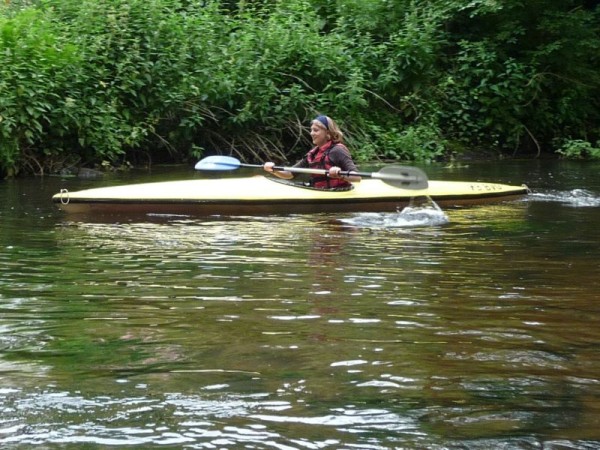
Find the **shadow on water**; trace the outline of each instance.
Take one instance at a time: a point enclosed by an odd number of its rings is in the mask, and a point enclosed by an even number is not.
[[[596,184],[543,187],[544,177],[524,201],[442,211],[427,207],[387,214],[307,215],[263,217],[149,217],[128,221],[76,221],[61,215],[37,198],[38,184],[3,186],[3,231],[0,242],[0,442],[5,446],[116,446],[214,448],[579,448],[596,448],[600,443],[600,343],[598,293],[599,189]],[[518,170],[498,170],[503,176],[532,170],[518,165]],[[54,185],[40,189],[48,194],[56,190]]]

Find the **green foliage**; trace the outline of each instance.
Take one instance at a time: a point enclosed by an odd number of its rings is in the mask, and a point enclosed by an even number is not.
[[[351,141],[356,144],[354,154],[357,159],[365,161],[372,159],[375,154],[378,159],[407,161],[414,160],[425,162],[431,162],[446,153],[446,143],[438,127],[432,124],[421,124],[400,128],[391,121],[387,123],[374,123],[368,121],[362,124],[361,132],[364,136],[355,137]]]
[[[445,131],[449,139],[460,142],[483,147],[487,146],[516,148],[525,133],[528,112],[527,103],[534,94],[529,67],[512,58],[502,57],[492,43],[484,41],[475,43],[463,41],[458,43],[458,49],[451,75],[440,81],[438,87],[443,96],[438,98],[440,106],[438,110],[440,124],[445,123]]]
[[[0,172],[52,172],[73,164],[118,164],[151,160],[186,161],[210,152],[237,154],[241,159],[291,161],[303,154],[310,145],[307,128],[316,113],[325,113],[340,121],[358,160],[394,159],[430,161],[450,153],[450,146],[512,152],[552,151],[555,142],[593,142],[600,139],[600,61],[597,50],[600,46],[599,14],[576,0],[503,1],[415,0],[380,1],[270,0],[236,1],[214,0],[24,0],[0,7]],[[593,147],[561,143],[559,154],[594,156]]]
[[[565,140],[557,150],[557,153],[568,159],[585,159],[600,160],[600,142],[599,140],[594,147],[590,142],[583,140]]]
[[[600,30],[598,13],[584,9],[584,2],[573,0],[543,0],[532,2],[514,0],[503,2],[471,2],[468,8],[456,5],[448,26],[456,38],[454,47],[458,52],[449,52],[446,58],[452,82],[458,84],[457,88],[449,90],[447,99],[456,96],[459,100],[457,108],[459,118],[451,113],[452,103],[439,100],[443,117],[452,116],[450,138],[457,138],[471,145],[481,145],[516,151],[532,151],[550,150],[555,139],[567,135],[583,137],[590,135],[598,137],[600,75],[598,53],[600,46]],[[447,85],[442,83],[444,93]]]
[[[17,171],[23,161],[40,164],[34,147],[47,136],[50,130],[54,130],[61,125],[56,119],[56,112],[65,100],[69,75],[77,63],[76,48],[57,32],[55,25],[49,21],[42,11],[27,9],[10,19],[0,17],[0,89],[0,169],[8,173]],[[39,153],[46,156],[53,152],[47,148],[42,148]]]

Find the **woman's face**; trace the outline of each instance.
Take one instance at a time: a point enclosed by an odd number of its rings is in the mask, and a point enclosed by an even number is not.
[[[312,123],[310,133],[312,140],[313,144],[317,146],[321,146],[325,144],[329,139],[329,134],[327,130],[323,127],[316,123]]]

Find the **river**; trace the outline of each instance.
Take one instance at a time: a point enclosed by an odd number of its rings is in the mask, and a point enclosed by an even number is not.
[[[64,186],[70,190],[103,185],[201,176],[189,168],[158,168],[92,180],[47,177],[1,181],[0,294],[0,444],[4,448],[85,448],[138,446],[142,448],[252,449],[587,449],[600,448],[600,164],[556,161],[503,161],[450,168],[439,165],[424,168],[431,178],[527,184],[533,192],[523,200],[468,208],[380,214],[329,214],[227,217],[149,217],[143,220],[85,221],[65,216],[49,199]]]

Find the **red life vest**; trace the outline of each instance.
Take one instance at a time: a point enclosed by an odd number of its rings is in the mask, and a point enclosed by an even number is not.
[[[344,151],[349,152],[343,144],[330,141],[323,146],[311,149],[306,156],[309,168],[328,170],[335,165],[332,163],[329,155],[332,149],[336,147],[341,147]],[[343,179],[333,178],[323,175],[311,175],[311,185],[316,188],[323,189],[331,189],[348,188],[352,186],[351,183]]]

